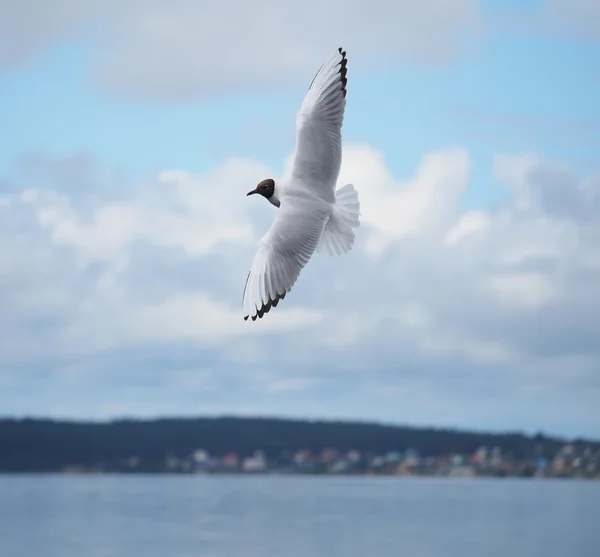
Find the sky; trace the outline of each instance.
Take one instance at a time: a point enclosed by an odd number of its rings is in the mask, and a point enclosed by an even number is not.
[[[420,0],[332,0],[328,3],[224,0],[211,6],[190,0],[25,0],[0,2],[0,415],[100,419],[128,416],[249,415],[347,419],[600,438],[600,3],[595,0]],[[261,320],[244,322],[241,304],[244,283],[258,243],[270,226],[277,208],[245,193],[266,177],[285,179],[295,145],[295,114],[315,73],[340,45],[348,52],[348,89],[339,187],[352,182],[361,201],[361,223],[353,250],[342,257],[315,254],[286,299]]]

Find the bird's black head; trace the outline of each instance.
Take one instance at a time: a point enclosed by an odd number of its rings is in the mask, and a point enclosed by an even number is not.
[[[261,181],[257,185],[255,189],[247,193],[246,195],[259,194],[263,196],[267,199],[269,199],[273,196],[275,188],[275,183],[273,179],[269,178]]]

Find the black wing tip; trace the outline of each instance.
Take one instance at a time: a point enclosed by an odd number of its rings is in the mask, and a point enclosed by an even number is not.
[[[340,64],[340,78],[342,85],[342,93],[344,97],[346,97],[347,91],[347,62],[346,51],[339,46],[338,51],[342,57]]]
[[[287,293],[288,292],[283,291],[285,292],[281,295],[277,295],[274,299],[270,299],[265,303],[261,307],[261,308],[257,310],[256,314],[251,316],[247,315],[244,317],[244,321],[248,321],[248,317],[251,317],[252,321],[256,321],[257,318],[261,318],[270,311],[271,308],[277,307],[280,301],[284,299]]]
[[[342,57],[340,64],[340,78],[342,85],[342,93],[344,97],[346,97],[347,75],[347,62],[346,51],[342,47],[338,47],[338,52]],[[308,88],[310,90],[316,78],[319,74],[325,63],[323,63],[313,78]]]

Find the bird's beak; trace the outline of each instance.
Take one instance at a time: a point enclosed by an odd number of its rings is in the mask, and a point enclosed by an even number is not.
[[[258,193],[257,190],[258,189],[254,189],[247,193],[247,196]]]

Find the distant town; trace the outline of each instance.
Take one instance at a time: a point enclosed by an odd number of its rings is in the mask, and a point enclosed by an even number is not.
[[[428,427],[418,427],[359,422],[294,420],[276,418],[201,417],[197,418],[161,418],[145,420],[125,419],[106,422],[83,422],[42,419],[0,419],[0,473],[227,474],[385,475],[390,476],[586,478],[600,480],[600,442],[592,439],[566,439],[543,434],[527,435],[518,432],[490,433]]]
[[[208,451],[199,448],[185,458],[166,455],[161,472],[187,474],[300,474],[355,475],[420,476],[473,477],[531,477],[600,479],[600,451],[589,448],[577,450],[571,445],[564,445],[551,460],[543,457],[533,460],[516,460],[502,453],[499,447],[481,447],[470,455],[452,454],[435,457],[421,457],[418,451],[410,448],[404,451],[391,451],[381,455],[363,454],[356,450],[341,452],[333,448],[326,448],[316,454],[309,450],[300,450],[293,453],[286,451],[273,460],[267,458],[264,451],[258,449],[251,455],[243,458],[233,451],[220,456],[212,456]],[[134,473],[145,467],[139,457],[131,456],[105,467],[101,466],[86,467],[66,466],[61,472],[70,473],[96,473],[109,472]]]

